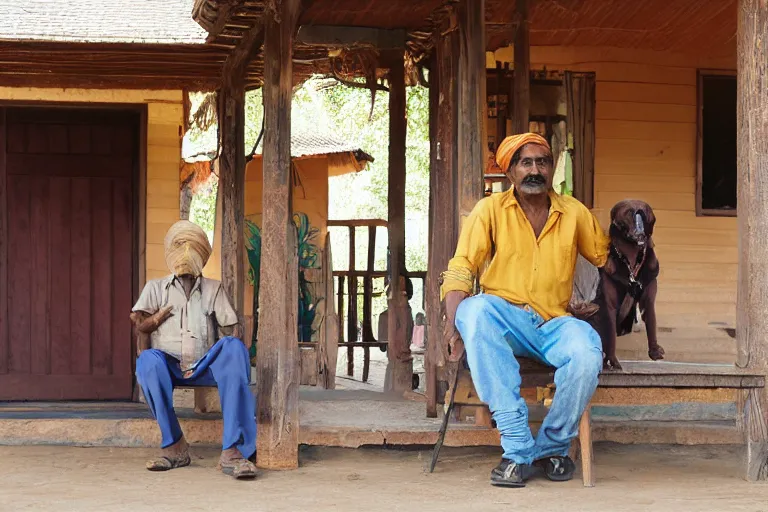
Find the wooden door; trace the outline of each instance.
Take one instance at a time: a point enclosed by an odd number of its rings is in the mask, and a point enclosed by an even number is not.
[[[136,112],[94,109],[10,107],[0,110],[0,182],[5,193],[0,195],[0,319],[0,400],[130,399],[132,394],[132,364],[131,327],[128,317],[132,303],[134,185],[138,150],[138,116]]]

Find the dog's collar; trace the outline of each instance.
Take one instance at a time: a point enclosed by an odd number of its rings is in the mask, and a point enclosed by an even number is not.
[[[629,278],[630,282],[635,282],[640,271],[644,265],[647,253],[647,244],[643,246],[638,256],[640,257],[640,261],[633,265],[629,262],[627,257],[612,243],[610,245],[610,251],[614,253],[617,258],[626,266],[629,273]]]

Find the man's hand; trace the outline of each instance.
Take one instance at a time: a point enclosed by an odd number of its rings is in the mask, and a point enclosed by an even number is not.
[[[166,306],[152,315],[142,311],[138,311],[130,313],[130,318],[136,329],[137,339],[137,356],[150,347],[150,334],[160,326],[170,315],[172,310],[172,306]]]
[[[137,327],[140,332],[148,334],[153,332],[170,316],[174,306],[169,305],[162,308],[141,322]]]
[[[467,293],[460,291],[449,291],[444,298],[446,320],[444,325],[443,340],[443,350],[446,361],[457,362],[462,358],[464,351],[464,345],[459,333],[456,328],[455,323],[455,315],[458,307],[461,302],[468,297]]]

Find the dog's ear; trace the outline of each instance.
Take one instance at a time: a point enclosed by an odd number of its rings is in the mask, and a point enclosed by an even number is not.
[[[623,205],[625,201],[619,201],[614,205],[610,211],[610,221],[613,222],[616,220],[616,216],[619,210]]]

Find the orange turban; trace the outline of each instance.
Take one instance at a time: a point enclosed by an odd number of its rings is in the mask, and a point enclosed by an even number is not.
[[[545,147],[551,156],[551,149],[546,139],[539,135],[534,133],[526,133],[507,137],[500,144],[496,152],[496,162],[503,172],[507,172],[513,156],[521,148],[527,144],[534,144]]]

